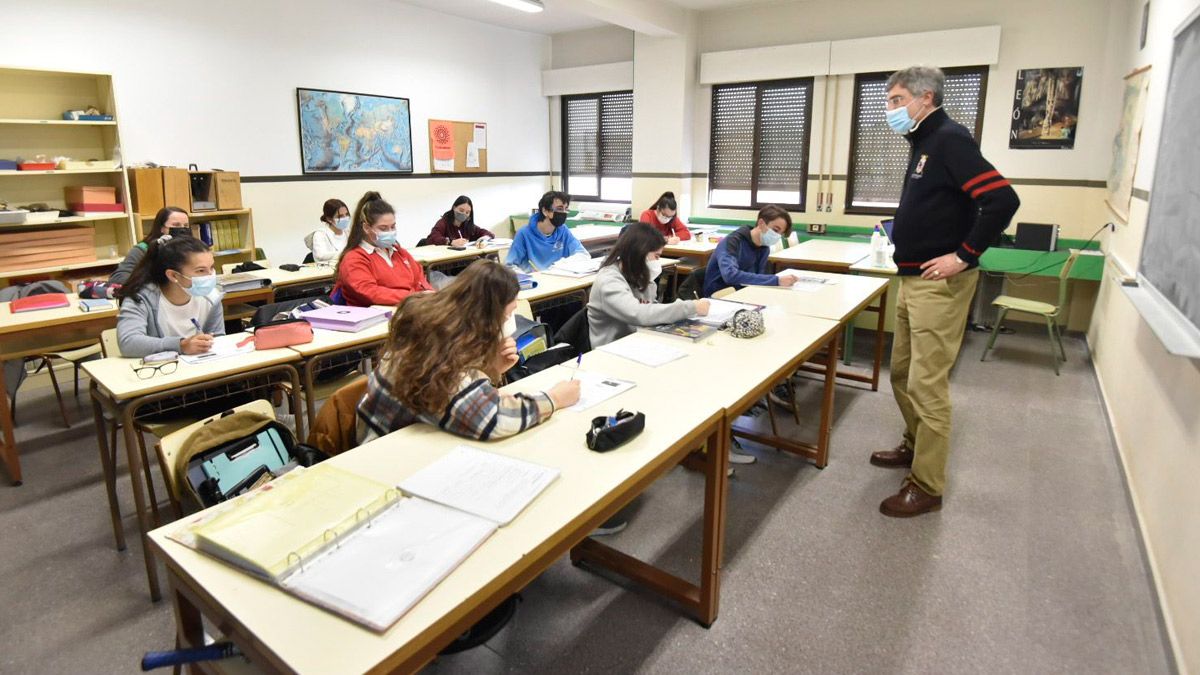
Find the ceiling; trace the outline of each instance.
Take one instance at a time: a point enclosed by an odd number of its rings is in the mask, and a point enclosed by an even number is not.
[[[496,4],[487,0],[398,0],[404,3],[501,27],[536,33],[551,34],[600,27],[608,24],[578,9],[574,0],[542,0],[545,7],[543,12],[532,14],[526,13]],[[779,1],[775,0],[659,0],[685,9],[703,11]]]

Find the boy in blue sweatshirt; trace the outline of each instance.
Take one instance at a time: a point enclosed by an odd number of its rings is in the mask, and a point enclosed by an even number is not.
[[[565,225],[570,198],[565,192],[551,191],[545,193],[538,202],[539,211],[532,216],[528,225],[517,232],[506,259],[507,264],[529,272],[547,269],[557,260],[579,254],[588,255],[586,249]]]
[[[775,205],[768,205],[759,210],[755,227],[744,226],[722,239],[712,254],[706,269],[703,296],[710,297],[716,292],[731,286],[738,290],[746,285],[791,286],[795,283],[795,278],[790,276],[780,277],[766,273],[770,248],[792,232],[792,223],[790,215],[785,209]]]

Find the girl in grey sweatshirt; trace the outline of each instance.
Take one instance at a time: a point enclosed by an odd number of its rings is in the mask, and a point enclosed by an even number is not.
[[[657,303],[657,288],[655,281],[661,272],[660,257],[666,242],[664,236],[653,227],[643,223],[633,223],[625,228],[599,271],[593,284],[587,308],[590,341],[593,348],[602,346],[634,332],[638,326],[650,326],[676,322],[692,316],[707,314],[709,302],[705,300],[679,301],[668,304]]]

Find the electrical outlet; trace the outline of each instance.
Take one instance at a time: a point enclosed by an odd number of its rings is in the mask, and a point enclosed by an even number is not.
[[[807,232],[811,234],[824,234],[826,231],[826,225],[822,223],[809,223],[807,226]]]

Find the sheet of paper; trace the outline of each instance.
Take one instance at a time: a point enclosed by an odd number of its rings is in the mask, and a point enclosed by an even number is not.
[[[284,588],[303,598],[380,632],[386,630],[456,568],[496,530],[495,523],[421,499],[403,499],[357,530],[281,582]]]
[[[569,276],[584,276],[598,272],[603,260],[600,258],[593,258],[582,255],[576,255],[556,261],[552,266],[545,271],[549,274],[560,273]]]
[[[241,347],[236,346],[248,336],[244,333],[239,333],[215,337],[210,351],[202,354],[188,355],[180,355],[179,359],[184,362],[190,364],[204,363],[254,351],[255,347],[252,341]]]
[[[404,492],[487,519],[503,526],[510,522],[559,475],[559,470],[462,445],[458,445],[448,454],[401,482],[400,489]]]
[[[473,129],[473,144],[480,150],[487,148],[487,125],[484,123],[475,123]]]
[[[780,277],[791,277],[796,280],[791,289],[795,291],[812,293],[817,292],[824,288],[836,285],[837,281],[828,277],[824,277],[810,274],[806,274],[798,270],[792,269],[787,269],[776,274]]]
[[[480,164],[479,147],[473,143],[468,143],[466,154],[466,168],[479,168]]]
[[[712,298],[710,301],[709,313],[705,316],[694,316],[689,318],[698,321],[707,325],[717,326],[721,326],[728,322],[738,310],[747,309],[759,309],[758,305],[752,305],[745,303]]]
[[[433,161],[433,166],[435,171],[454,171],[454,162],[453,158],[447,159],[435,159]]]
[[[648,366],[657,367],[687,356],[686,352],[654,340],[628,337],[599,347],[599,349]]]
[[[575,411],[583,411],[588,409],[633,388],[636,383],[605,376],[601,374],[584,371],[574,371],[574,379],[580,381],[580,400],[569,409]],[[567,370],[574,370],[573,366]]]

